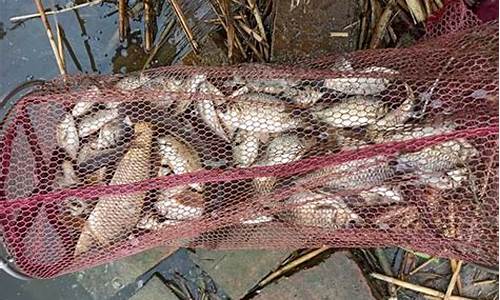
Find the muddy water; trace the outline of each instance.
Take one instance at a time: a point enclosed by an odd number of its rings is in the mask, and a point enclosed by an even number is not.
[[[87,73],[124,73],[142,69],[149,54],[144,51],[142,45],[143,26],[142,21],[142,0],[129,0],[129,4],[131,16],[129,36],[124,42],[119,42],[116,4],[105,3],[59,14],[54,17],[48,16],[54,34],[56,27],[56,20],[62,28],[66,39],[64,55],[68,74]],[[4,95],[9,90],[26,80],[35,79],[51,79],[60,74],[44,28],[38,17],[21,22],[14,23],[9,20],[11,17],[29,14],[36,12],[34,2],[26,0],[0,0],[0,95]],[[152,63],[151,67],[179,63],[191,50],[179,25],[175,22]],[[206,2],[194,1],[179,1],[197,40],[202,40],[214,27],[205,21],[215,16]],[[169,5],[163,4],[156,7],[159,12],[156,22],[157,26],[156,43],[160,40],[161,33],[175,17]],[[44,0],[46,8],[65,7],[67,0]]]

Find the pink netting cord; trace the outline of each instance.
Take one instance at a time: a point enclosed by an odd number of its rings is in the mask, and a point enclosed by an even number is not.
[[[167,67],[127,76],[78,76],[51,81],[18,102],[0,126],[0,226],[4,244],[20,270],[33,277],[46,278],[83,269],[161,245],[175,245],[224,249],[317,247],[323,245],[338,247],[370,247],[396,245],[443,257],[452,257],[485,264],[495,264],[498,256],[498,23],[477,24],[469,14],[459,14],[451,27],[435,25],[431,32],[443,33],[444,28],[452,28],[445,36],[427,39],[413,48],[362,51],[340,56],[327,56],[305,64],[292,66],[248,65],[212,68],[196,67]],[[446,22],[454,15],[444,11]]]

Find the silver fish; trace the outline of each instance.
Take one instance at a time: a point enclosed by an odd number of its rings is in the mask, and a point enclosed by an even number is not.
[[[311,88],[307,88],[303,90],[291,89],[286,92],[284,92],[284,96],[288,97],[288,98],[292,99],[293,103],[294,103],[303,108],[307,108],[312,106],[326,93],[318,91]]]
[[[403,201],[403,196],[401,192],[398,187],[392,186],[382,185],[380,186],[376,186],[368,190],[359,192],[359,195],[369,204],[375,203],[380,204],[386,204],[397,203]]]
[[[98,136],[96,140],[96,150],[101,150],[109,148],[114,146],[118,144],[124,137],[127,131],[127,129],[131,129],[133,125],[129,117],[128,116],[123,119],[116,119],[111,121],[103,126],[99,131]]]
[[[238,128],[254,132],[276,133],[285,131],[299,127],[303,124],[302,120],[296,117],[292,117],[286,110],[286,105],[278,100],[274,103],[269,102],[247,101],[243,101],[233,102],[229,104],[226,112],[222,112],[218,111],[220,119],[222,120],[226,127]]]
[[[456,166],[463,165],[469,162],[468,160],[478,155],[479,151],[465,139],[456,139],[437,144],[423,149],[419,151],[400,155],[397,160],[398,164],[398,167],[404,170],[410,170],[427,173],[446,171],[455,168]]]
[[[350,77],[328,78],[324,80],[324,87],[349,95],[374,95],[383,92],[387,87],[390,81],[398,72],[389,68],[381,67],[370,67],[363,70],[355,71],[358,77]],[[383,76],[387,73],[387,77]]]
[[[220,137],[226,141],[229,142],[227,134],[222,126],[214,104],[217,99],[210,99],[214,97],[223,97],[223,94],[214,86],[208,82],[203,82],[200,86],[201,93],[207,94],[209,99],[203,99],[196,101],[196,106],[201,117],[210,128]]]
[[[379,119],[384,116],[387,110],[383,102],[375,99],[364,96],[354,96],[325,108],[320,110],[313,111],[312,113],[315,118],[328,124],[331,126],[340,128],[351,127],[356,127],[373,124]]]
[[[138,222],[136,227],[140,229],[157,231],[165,228],[171,226],[181,223],[177,220],[170,220],[160,221],[159,218],[152,214],[148,214],[144,216],[138,221]]]
[[[83,115],[90,111],[94,105],[96,103],[92,102],[77,102],[73,108],[72,110],[72,114],[74,117],[78,117]]]
[[[344,72],[349,71],[354,71],[354,67],[353,69],[351,62],[349,60],[342,56],[337,59],[331,67],[330,69],[334,71],[340,71]]]
[[[183,83],[182,86],[182,92],[189,94],[187,95],[198,92],[201,84],[206,82],[207,78],[205,74],[197,74]],[[178,115],[184,113],[191,104],[193,100],[189,96],[181,100],[177,99],[176,104],[175,110],[175,114]]]
[[[254,166],[271,166],[293,162],[299,160],[307,149],[307,144],[295,135],[281,135],[271,141],[266,149],[265,156],[259,161],[254,164]],[[253,181],[255,187],[258,192],[266,193],[271,191],[276,182],[276,178],[272,177],[256,177]]]
[[[118,81],[115,86],[117,88],[120,90],[129,91],[137,89],[143,86],[148,82],[151,80],[150,76],[143,74],[139,74],[141,75],[130,75],[123,78]]]
[[[200,217],[203,211],[203,206],[204,204],[202,195],[196,192],[192,192],[189,190],[189,186],[183,185],[165,189],[160,191],[161,195],[155,205],[156,210],[165,217],[173,220],[194,219]],[[169,167],[161,166],[158,172],[159,177],[168,175],[172,173],[172,171]],[[180,201],[188,199],[186,204]]]
[[[193,220],[201,217],[203,212],[204,206],[203,196],[199,193],[194,191],[184,190],[185,191],[175,192],[169,191],[162,193],[162,197],[159,201],[155,203],[155,207],[161,215],[168,219],[175,220]]]
[[[408,126],[411,130],[395,130],[386,132],[374,131],[370,133],[372,137],[373,142],[377,143],[396,142],[407,141],[436,135],[440,135],[453,132],[456,128],[455,124],[451,122],[444,122],[438,126],[431,125],[421,126]]]
[[[114,102],[105,102],[104,105],[106,108],[107,109],[114,109],[118,108],[118,106],[123,102],[116,101],[112,101]]]
[[[395,130],[402,127],[407,120],[415,115],[413,110],[415,106],[416,102],[415,98],[411,89],[407,84],[405,84],[407,91],[408,97],[400,106],[395,109],[391,111],[371,125],[369,129],[378,130]]]
[[[333,135],[337,143],[341,148],[343,150],[348,150],[359,149],[361,148],[369,145],[368,141],[354,137],[344,134],[342,132],[338,132]]]
[[[343,228],[347,227],[351,224],[357,223],[361,221],[360,216],[351,210],[345,203],[342,197],[321,194],[315,192],[307,191],[305,192],[297,193],[287,199],[287,203],[297,205],[292,208],[290,212],[290,219],[298,225],[329,228]]]
[[[374,157],[348,161],[337,165],[316,170],[302,178],[297,180],[297,184],[307,187],[313,187],[322,186],[339,191],[344,190],[366,190],[376,186],[383,185],[384,181],[394,177],[396,172],[389,164],[388,160],[383,156],[374,156]]]
[[[56,132],[56,138],[58,145],[66,151],[70,158],[76,159],[78,152],[79,146],[79,136],[73,116],[70,114],[66,114],[61,121],[57,127]]]
[[[100,197],[99,201],[88,218],[85,224],[75,249],[75,255],[81,254],[90,250],[93,245],[98,244],[102,246],[107,245],[114,240],[121,237],[136,226],[139,219],[143,203],[146,196],[146,192],[133,192],[133,193],[118,195],[109,195]],[[132,183],[144,180],[149,178],[150,168],[151,144],[153,132],[150,124],[145,122],[137,122],[134,127],[134,138],[130,147],[118,165],[109,185],[118,185]]]
[[[158,138],[159,146],[159,150],[161,157],[161,164],[166,165],[176,174],[181,174],[193,172],[202,169],[201,161],[198,154],[189,144],[178,137],[170,135]],[[200,192],[203,191],[203,185],[198,183],[194,183],[189,186]]]
[[[244,86],[237,90],[233,92],[230,96],[232,98],[240,96],[245,94],[252,93],[263,93],[276,95],[285,92],[289,90],[298,84],[298,81],[291,79],[280,78],[276,79],[256,79],[246,80],[242,79],[234,81],[234,83],[244,84]]]
[[[460,187],[467,178],[468,172],[466,168],[460,168],[455,170],[454,170],[443,173],[424,173],[419,176],[418,182],[422,184],[427,185],[438,190],[445,190],[454,189]]]
[[[71,161],[66,160],[62,162],[61,169],[61,173],[57,177],[55,181],[55,185],[59,188],[66,188],[74,186],[78,184],[79,182],[78,176],[77,176],[72,163]]]
[[[251,225],[265,223],[271,222],[275,220],[276,219],[272,216],[261,215],[248,219],[243,219],[241,220],[241,224],[247,225]]]
[[[259,135],[255,133],[240,129],[235,138],[233,148],[233,158],[236,164],[241,167],[247,167],[253,164],[256,159],[258,155],[259,145]]]
[[[109,110],[101,110],[92,115],[85,118],[81,121],[78,127],[78,132],[81,139],[92,134],[98,131],[107,123],[119,117],[119,109],[111,109]]]

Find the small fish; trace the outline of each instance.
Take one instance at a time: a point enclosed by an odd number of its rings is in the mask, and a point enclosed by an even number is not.
[[[226,141],[229,142],[227,134],[222,126],[214,104],[217,99],[210,99],[215,96],[216,97],[223,97],[223,94],[216,87],[211,84],[207,82],[203,82],[200,86],[201,86],[201,93],[207,94],[209,99],[197,100],[196,102],[196,106],[201,117],[210,128],[220,137]]]
[[[197,74],[183,83],[182,86],[182,92],[188,95],[182,99],[177,99],[176,103],[175,111],[175,115],[183,114],[191,104],[192,102],[190,95],[199,92],[200,86],[201,84],[206,82],[207,78],[205,74]]]
[[[282,93],[284,97],[291,98],[292,102],[296,104],[302,108],[307,108],[312,106],[326,93],[315,90],[311,88],[307,88],[303,89],[290,89]]]
[[[107,168],[108,167],[104,166],[89,174],[85,176],[84,181],[85,184],[90,185],[96,184],[104,182],[106,178],[106,174]]]
[[[383,182],[396,176],[396,172],[389,164],[388,160],[383,156],[375,156],[373,157],[349,161],[333,166],[320,169],[308,174],[301,179],[297,180],[297,184],[306,187],[314,187],[323,186],[337,191],[348,190],[367,190],[374,186],[384,185]]]
[[[142,207],[146,194],[145,192],[133,192],[133,193],[117,195],[109,195],[101,197],[86,222],[83,229],[75,249],[75,255],[81,254],[90,250],[92,246],[96,244],[104,246],[119,238],[135,227],[139,220]],[[150,168],[151,145],[153,132],[150,124],[145,122],[137,122],[134,127],[134,138],[130,147],[122,159],[118,164],[115,172],[111,180],[110,185],[118,185],[132,183],[144,180],[149,178]]]
[[[70,198],[65,199],[66,208],[70,215],[74,217],[83,216],[89,214],[91,211],[88,202],[85,201],[79,198],[74,197],[70,197]]]
[[[451,170],[457,166],[467,165],[470,159],[478,155],[479,151],[472,145],[464,139],[456,139],[437,144],[423,149],[419,151],[400,155],[397,159],[398,166],[397,167],[407,171],[410,170],[425,173],[431,173]]]
[[[201,217],[204,209],[204,202],[203,195],[197,192],[186,189],[174,192],[170,191],[162,192],[162,197],[159,201],[155,203],[155,207],[159,213],[167,219],[176,220],[193,220]]]
[[[407,91],[408,96],[406,100],[397,108],[391,111],[371,125],[370,126],[369,130],[395,130],[402,127],[406,121],[415,115],[413,110],[416,104],[414,95],[409,85],[405,84]]]
[[[160,199],[155,204],[155,208],[160,214],[169,219],[176,220],[192,219],[199,218],[203,212],[204,202],[203,195],[200,193],[191,191],[188,185],[184,185],[160,190]],[[159,177],[168,175],[172,173],[172,171],[169,167],[161,166],[158,172]]]
[[[360,222],[361,220],[360,216],[352,211],[345,203],[342,197],[321,194],[315,192],[307,191],[305,192],[297,193],[286,200],[287,204],[294,204],[294,206],[291,210],[288,218],[297,225],[318,227],[331,228],[345,228],[352,224]]]
[[[276,219],[272,216],[260,215],[262,216],[258,216],[248,219],[243,219],[241,222],[241,224],[247,225],[251,225],[265,223],[271,222],[275,220]]]
[[[66,160],[62,162],[61,169],[61,174],[56,178],[55,182],[55,186],[59,187],[60,188],[66,188],[74,186],[78,184],[79,180],[72,163],[71,161]]]
[[[157,231],[165,228],[171,226],[176,225],[180,223],[180,221],[176,220],[170,220],[160,221],[158,217],[152,214],[148,214],[144,216],[138,221],[138,222],[136,226],[138,229],[149,230]]]
[[[107,123],[119,117],[119,113],[118,109],[112,109],[108,110],[101,110],[92,115],[85,118],[81,121],[78,127],[78,131],[80,138],[86,137],[98,131]]]
[[[403,196],[398,188],[393,186],[382,185],[380,186],[376,186],[368,190],[360,192],[359,194],[367,203],[365,204],[370,204],[374,203],[381,204],[388,204],[401,202],[403,200]]]
[[[177,96],[177,93],[182,93],[185,88],[183,80],[173,79],[171,78],[157,77],[147,84],[146,87],[153,89],[157,94],[161,101],[157,103],[163,107],[168,107],[176,100],[180,101]]]
[[[267,147],[264,157],[259,161],[254,164],[254,166],[270,166],[288,163],[296,161],[300,159],[307,149],[308,145],[295,135],[288,134],[279,136],[271,141]],[[258,192],[265,193],[270,192],[276,183],[276,178],[272,177],[256,177],[253,181],[255,187]]]
[[[259,145],[259,135],[255,133],[240,129],[235,138],[233,148],[233,158],[236,164],[240,167],[248,167],[254,163],[258,155]]]
[[[286,104],[279,101],[277,98],[275,103],[268,102],[248,101],[241,100],[228,104],[227,111],[225,112],[218,111],[220,119],[222,120],[226,127],[234,128],[238,128],[254,132],[277,133],[300,127],[303,123],[301,119],[291,116],[286,110]],[[248,98],[244,100],[253,100]]]
[[[139,74],[141,75],[130,75],[123,78],[118,81],[115,86],[117,88],[120,90],[129,91],[137,89],[143,86],[152,79],[149,76],[144,74]]]
[[[340,145],[342,150],[350,150],[359,149],[361,148],[369,145],[369,143],[365,140],[352,137],[341,134],[336,134],[335,137],[338,144],[339,145]]]
[[[384,91],[393,77],[400,72],[384,67],[370,67],[360,71],[354,71],[358,77],[351,77],[329,78],[324,80],[324,86],[329,89],[335,90],[335,91],[350,95],[373,95],[378,94]],[[387,73],[387,77],[383,76]]]
[[[128,116],[123,119],[116,119],[111,121],[103,126],[99,131],[98,136],[96,140],[96,150],[101,150],[113,147],[121,142],[126,134],[131,131],[133,124]]]
[[[73,116],[70,114],[66,114],[62,120],[57,127],[56,135],[56,139],[59,146],[64,149],[71,159],[76,159],[78,152],[79,146],[79,136],[78,132]]]
[[[373,124],[379,119],[384,116],[387,110],[383,102],[370,97],[360,96],[354,96],[340,102],[319,110],[312,111],[313,116],[319,120],[325,122],[331,126],[340,128],[351,127],[356,127]]]
[[[331,70],[336,71],[346,72],[349,71],[354,71],[354,69],[352,66],[351,62],[346,58],[342,56],[336,60],[330,68]]]
[[[414,126],[410,127],[409,126],[410,130],[394,130],[385,132],[375,131],[370,132],[371,137],[373,142],[378,144],[390,142],[394,142],[407,141],[436,135],[440,135],[453,132],[456,128],[455,124],[451,122],[444,122],[438,126],[432,125],[418,126]]]
[[[233,92],[230,96],[230,98],[234,98],[250,93],[263,93],[268,94],[275,95],[286,92],[298,84],[298,81],[290,79],[279,78],[277,79],[256,79],[248,80],[240,79],[233,82],[236,84],[244,84],[244,86]]]
[[[466,168],[461,168],[454,170],[443,173],[423,173],[419,175],[418,182],[422,184],[427,185],[438,190],[445,190],[454,189],[460,187],[467,178],[467,174],[468,172]]]
[[[159,150],[161,157],[161,164],[167,166],[176,174],[181,174],[193,172],[202,169],[201,161],[197,152],[185,141],[178,137],[174,137],[173,135],[167,135],[158,139],[159,145]],[[195,183],[188,185],[192,188],[200,192],[203,192],[203,185],[198,183]]]
[[[73,108],[72,110],[72,114],[74,117],[78,117],[83,115],[90,111],[94,105],[96,103],[92,102],[77,102]]]
[[[119,106],[122,102],[118,101],[113,101],[111,102],[105,102],[104,105],[106,108],[106,109],[110,109],[110,110],[118,108]]]

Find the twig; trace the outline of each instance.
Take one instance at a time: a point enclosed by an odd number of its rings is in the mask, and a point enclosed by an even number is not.
[[[449,300],[451,299],[451,295],[455,287],[463,262],[461,259],[457,264],[449,283],[448,287],[443,300]]]
[[[260,34],[256,32],[246,25],[243,21],[239,20],[238,22],[242,30],[244,30],[247,34],[251,36],[260,43],[262,43],[264,40],[264,38],[259,35]]]
[[[128,28],[128,18],[127,11],[128,1],[126,0],[118,0],[119,24],[119,37],[122,42],[125,40]]]
[[[186,19],[177,1],[178,0],[169,0],[182,28],[190,43],[195,54],[198,54],[198,43],[194,40],[194,36],[190,28],[187,23]]]
[[[258,28],[259,28],[260,34],[267,43],[267,41],[266,34],[262,19],[260,12],[257,5],[256,4],[255,0],[247,0],[249,6],[256,20]]]
[[[434,261],[435,261],[435,258],[431,258],[429,259],[417,267],[408,274],[408,276],[411,276],[415,274]]]
[[[226,33],[227,37],[227,41],[228,59],[232,62],[233,55],[233,51],[236,39],[237,39],[234,32],[234,27],[233,20],[230,15],[231,13],[230,9],[229,9],[227,1],[222,0],[222,3],[218,0],[216,2],[221,11],[222,17],[216,8],[210,0],[209,2],[213,10],[216,14],[218,19],[223,27]],[[244,50],[241,45],[236,42],[241,53],[244,54]],[[223,19],[224,16],[224,21]]]
[[[427,16],[430,16],[432,12],[432,9],[431,4],[429,0],[422,0],[422,1],[424,5],[425,12]]]
[[[373,32],[370,43],[369,48],[374,49],[379,47],[380,42],[384,35],[394,10],[394,6],[395,2],[394,0],[390,0],[386,6],[384,10],[380,16]]]
[[[462,295],[463,293],[463,288],[461,279],[460,274],[460,272],[457,278],[456,285],[458,291],[458,295]],[[458,264],[457,260],[453,259],[450,259],[450,264],[452,272],[455,272],[458,266]]]
[[[279,268],[268,276],[263,279],[258,285],[259,287],[263,287],[278,277],[290,270],[313,258],[327,250],[331,248],[324,246],[320,248],[319,248],[304,255],[294,260]]]
[[[347,32],[330,32],[330,37],[336,38],[337,37],[341,38],[345,38],[349,37],[349,33]]]
[[[57,46],[55,42],[53,34],[46,16],[44,10],[41,0],[34,0],[35,3],[37,7],[38,12],[39,12],[42,23],[44,26],[52,49],[61,75],[66,75],[66,72],[63,65],[61,55],[58,50]]]
[[[388,25],[387,29],[387,33],[388,33],[393,43],[396,43],[397,41],[397,36],[395,32],[394,31],[394,30],[391,25]],[[392,24],[392,21],[391,22]]]
[[[261,54],[255,46],[251,43],[247,37],[245,37],[245,33],[241,27],[242,26],[235,26],[235,27],[240,34],[242,35],[246,42],[246,46],[248,46],[255,54],[260,61],[265,61]]]
[[[384,252],[381,248],[377,248],[374,250],[378,260],[385,274],[392,277],[394,276],[394,273],[393,273],[390,265]],[[388,283],[388,290],[390,295],[392,296],[396,296],[396,289],[395,285]]]
[[[148,52],[150,51],[152,46],[153,34],[151,26],[152,12],[150,0],[143,0],[144,2],[144,43],[145,51]]]
[[[149,67],[151,62],[154,58],[159,50],[164,44],[167,40],[166,38],[172,29],[176,21],[172,19],[167,25],[164,29],[160,35],[159,41],[158,42],[153,48],[153,49],[149,55],[142,69],[143,71]]]
[[[93,1],[87,2],[82,4],[76,5],[58,10],[53,10],[47,11],[46,10],[45,15],[53,15],[70,11],[79,9],[80,8],[89,6],[93,6],[99,4],[105,0],[95,0]],[[42,15],[39,13],[34,13],[34,14],[12,17],[10,19],[11,22],[16,22],[39,17]]]
[[[423,21],[427,18],[426,17],[424,10],[421,5],[420,0],[406,0],[407,5],[411,15],[414,21],[414,23],[418,23]]]
[[[363,48],[366,34],[367,32],[367,27],[369,26],[366,15],[368,11],[368,0],[359,0],[360,2],[360,7],[363,7],[362,16],[360,27],[360,31],[359,36],[357,47],[358,50]]]
[[[76,68],[81,72],[83,71],[83,70],[82,66],[78,60],[77,56],[68,40],[67,40],[64,29],[61,26],[60,28],[61,38],[64,45],[68,51],[69,55],[71,58]]]
[[[496,284],[498,280],[496,279],[488,279],[490,280],[486,280],[476,281],[472,282],[472,286],[476,287],[477,286],[489,284]]]
[[[374,278],[400,286],[404,288],[425,294],[431,296],[441,298],[445,297],[445,293],[429,288],[410,283],[377,273],[373,273],[369,274]],[[450,296],[447,300],[473,300],[465,297],[457,296]]]
[[[64,49],[62,39],[61,28],[60,24],[56,22],[56,26],[57,42],[57,46],[58,52],[60,56],[62,65],[64,70],[66,70],[66,64],[64,54]]]
[[[96,64],[88,38],[84,38],[88,36],[87,31],[86,33],[85,23],[76,9],[74,12],[78,22],[80,28],[82,32],[83,41],[86,53],[87,53],[89,60],[90,65],[93,72],[98,72]]]

